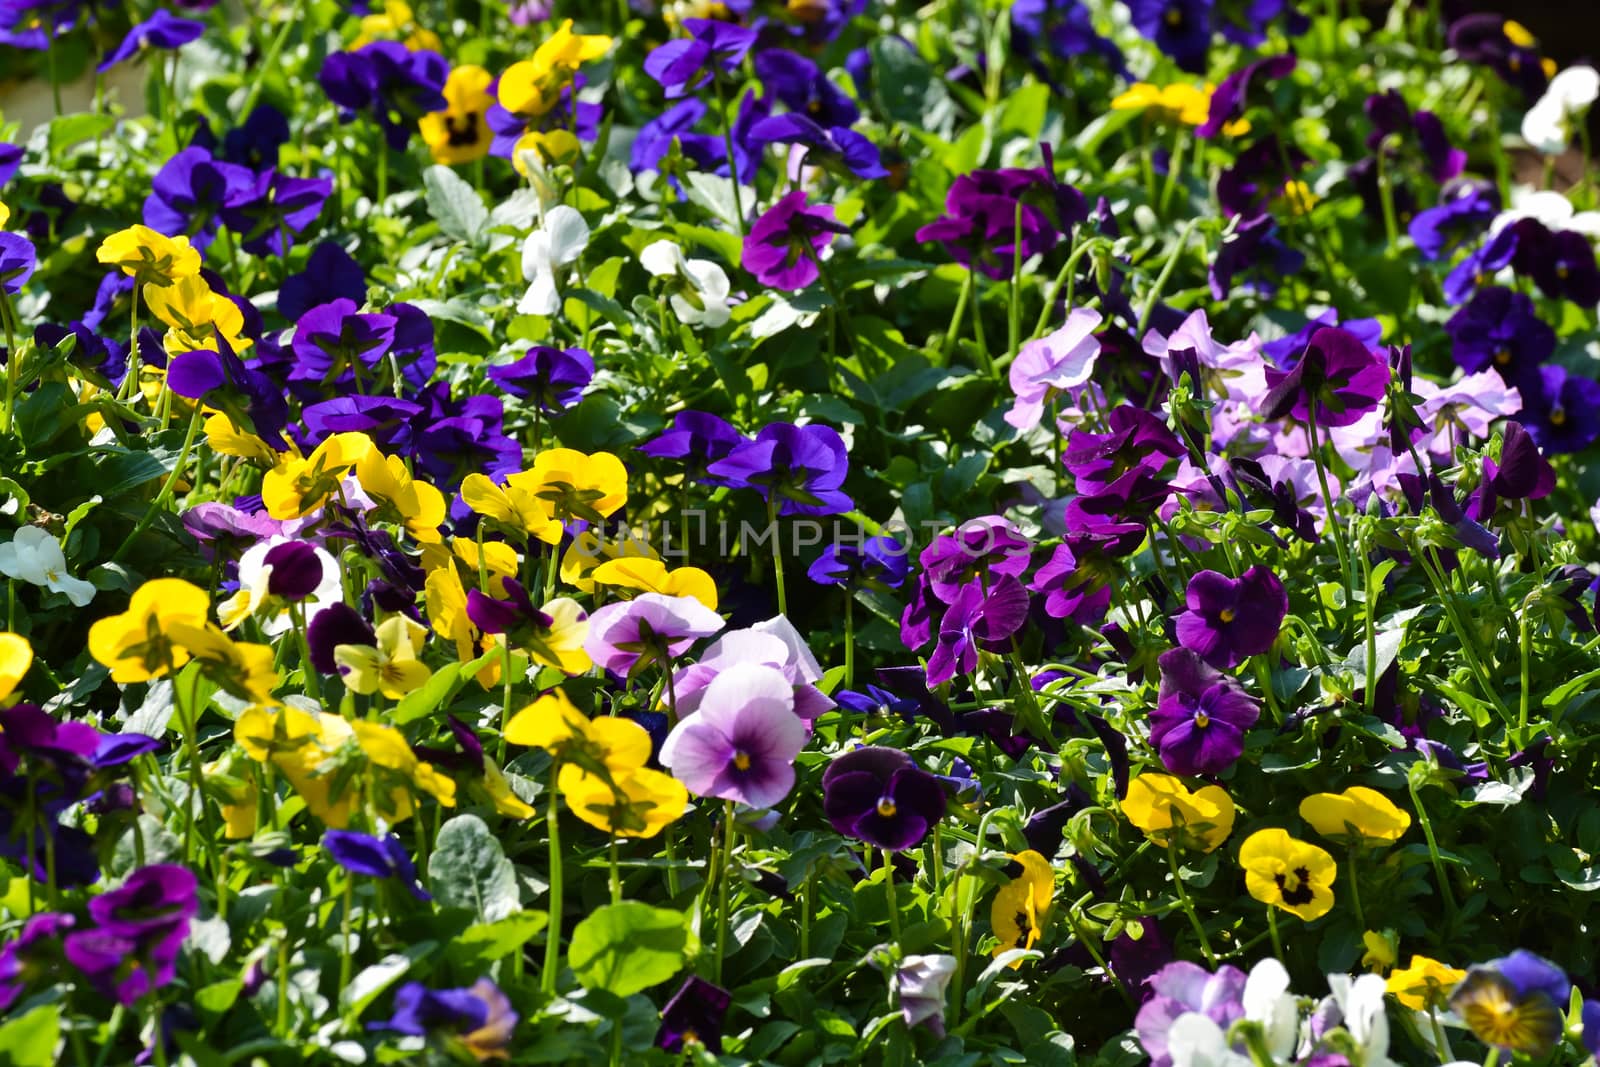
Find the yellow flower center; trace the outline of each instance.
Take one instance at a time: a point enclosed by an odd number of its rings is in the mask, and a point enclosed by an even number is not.
[[[1197,712],[1194,717],[1193,722],[1196,728],[1203,729],[1209,726],[1209,716],[1203,712]]]
[[[877,813],[881,816],[887,818],[893,817],[897,811],[897,806],[892,798],[886,796],[879,799],[876,806]]]
[[[1165,14],[1165,20],[1168,25],[1174,28],[1181,26],[1184,21],[1184,14],[1180,7],[1170,7]]]
[[[1219,613],[1219,618],[1222,623],[1230,623],[1236,619],[1236,611],[1231,608],[1224,608]]]
[[[1566,416],[1563,407],[1557,406],[1551,409],[1548,416],[1549,422],[1555,426],[1563,426],[1566,420]]]
[[[733,763],[736,769],[743,771],[748,770],[751,765],[751,759],[748,753],[741,751],[736,751],[733,759]]]
[[[1511,354],[1508,348],[1502,347],[1494,351],[1493,358],[1495,363],[1503,366],[1508,364],[1511,360]]]
[[[1530,48],[1535,45],[1536,39],[1529,30],[1516,21],[1506,20],[1503,24],[1503,31],[1507,39],[1513,44],[1519,47]]]

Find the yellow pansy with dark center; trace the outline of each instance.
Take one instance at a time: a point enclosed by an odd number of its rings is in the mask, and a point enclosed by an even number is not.
[[[1320,847],[1295,839],[1282,829],[1266,829],[1252,834],[1242,845],[1238,861],[1245,871],[1247,889],[1252,897],[1270,906],[1280,907],[1308,922],[1331,911],[1334,899],[1331,889],[1337,870],[1333,857]]]

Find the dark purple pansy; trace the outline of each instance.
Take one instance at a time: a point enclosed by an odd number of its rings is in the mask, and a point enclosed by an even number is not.
[[[1218,85],[1212,96],[1207,121],[1195,129],[1195,136],[1204,139],[1212,138],[1222,132],[1224,126],[1244,116],[1249,104],[1249,92],[1253,84],[1259,87],[1263,81],[1276,81],[1285,78],[1295,70],[1298,61],[1293,54],[1280,54],[1263,58],[1250,63],[1231,74]]]
[[[256,174],[251,192],[224,211],[222,217],[227,226],[240,235],[240,248],[257,256],[284,256],[289,249],[292,237],[297,236],[319,216],[333,189],[332,179],[327,177],[297,177],[275,168]]]
[[[1236,681],[1206,664],[1194,650],[1179,647],[1162,654],[1158,661],[1161,677],[1157,707],[1152,712],[1150,738],[1167,770],[1178,775],[1219,775],[1231,767],[1243,752],[1244,732],[1258,720],[1261,709]]]
[[[1556,341],[1555,329],[1539,318],[1531,299],[1525,294],[1499,286],[1491,286],[1477,291],[1470,301],[1445,323],[1445,330],[1451,337],[1454,360],[1466,372],[1475,373],[1491,366],[1508,382],[1518,382],[1531,373],[1554,352]]]
[[[655,1046],[672,1053],[681,1053],[687,1044],[699,1045],[715,1055],[722,1051],[722,1028],[732,997],[727,990],[695,975],[690,975],[662,1008],[660,1025],[655,1040]]]
[[[1492,517],[1500,500],[1522,501],[1545,498],[1555,489],[1556,481],[1554,469],[1542,454],[1533,435],[1518,421],[1508,420],[1504,428],[1499,458],[1485,456],[1483,460],[1483,476],[1478,492],[1476,515],[1479,521],[1486,521]]]
[[[1517,273],[1532,278],[1544,295],[1554,300],[1565,299],[1584,307],[1593,307],[1600,302],[1600,270],[1589,235],[1571,231],[1552,232],[1536,218],[1522,218],[1513,223],[1515,249],[1510,263]]]
[[[337,300],[345,300],[357,305],[365,302],[367,290],[365,275],[361,267],[342,246],[332,241],[323,241],[316,245],[302,270],[285,278],[278,292],[278,311],[286,319],[294,323],[314,307]]]
[[[352,121],[358,112],[371,112],[381,127],[390,150],[402,151],[422,114],[446,110],[447,104],[442,91],[449,73],[449,62],[433,50],[410,50],[400,42],[377,39],[354,51],[332,53],[325,59],[317,80],[329,97],[341,110],[341,121]]]
[[[1418,249],[1427,260],[1443,260],[1458,246],[1484,232],[1500,210],[1499,191],[1489,182],[1464,180],[1445,186],[1438,205],[1418,213],[1409,223],[1408,232]]]
[[[1211,569],[1197,572],[1190,580],[1186,590],[1187,609],[1175,619],[1178,642],[1216,668],[1232,668],[1250,656],[1265,654],[1275,641],[1288,610],[1288,597],[1282,583],[1270,569],[1256,564],[1236,580]]]
[[[1192,74],[1204,73],[1212,34],[1213,0],[1130,0],[1128,6],[1133,26],[1142,35],[1153,42],[1183,70]]]
[[[9,231],[0,231],[0,285],[7,294],[16,295],[31,277],[37,266],[37,250],[27,236]]]
[[[362,380],[360,368],[374,372],[395,341],[397,322],[395,316],[379,313],[359,313],[353,301],[341,298],[316,306],[304,314],[298,323],[292,345],[296,363],[289,376],[290,381],[327,382],[340,377],[347,371],[355,372],[358,388]]]
[[[330,829],[324,832],[323,845],[338,864],[350,872],[380,879],[397,879],[418,901],[432,900],[432,896],[419,883],[415,866],[401,841],[393,833],[378,837],[359,832]]]
[[[1269,214],[1259,214],[1242,221],[1218,249],[1208,272],[1209,287],[1214,300],[1225,300],[1238,283],[1267,296],[1275,292],[1279,279],[1296,273],[1304,266],[1305,258],[1302,253],[1287,246],[1279,237],[1275,220]]]
[[[1524,405],[1521,416],[1534,440],[1543,451],[1553,454],[1580,452],[1600,438],[1600,383],[1587,377],[1571,373],[1563,366],[1551,364],[1540,367],[1536,378],[1526,376],[1518,382]]]
[[[754,57],[754,69],[763,86],[791,111],[802,114],[823,127],[850,127],[859,118],[860,112],[854,101],[831,81],[814,61],[787,49],[773,48],[759,51]]]
[[[317,612],[308,622],[307,635],[313,667],[321,673],[330,675],[339,673],[333,650],[340,645],[362,645],[376,647],[377,641],[374,629],[360,613],[346,604],[339,603],[328,606]]]
[[[546,412],[559,411],[576,404],[593,378],[595,368],[592,357],[585,349],[576,347],[563,349],[540,345],[530,348],[525,356],[509,364],[491,365],[485,370],[489,379],[510,395],[528,398]]]
[[[1306,422],[1314,411],[1317,425],[1324,428],[1351,425],[1379,405],[1387,390],[1391,375],[1389,364],[1357,336],[1342,328],[1324,328],[1317,330],[1291,370],[1284,372],[1270,367],[1265,371],[1269,391],[1261,402],[1262,416],[1269,420],[1291,415],[1299,422]]]
[[[253,195],[256,177],[247,167],[215,159],[204,147],[190,147],[172,156],[153,177],[151,193],[143,203],[143,219],[146,226],[168,235],[190,235],[202,249],[215,233],[222,213]]]
[[[1028,617],[1029,599],[1027,591],[1017,579],[1009,575],[1001,575],[987,591],[976,583],[964,586],[947,608],[939,624],[936,647],[928,659],[928,685],[938,685],[951,680],[958,674],[969,675],[977,668],[979,648],[1004,648]]]
[[[825,128],[804,114],[791,112],[762,119],[751,126],[744,140],[758,151],[774,144],[792,145],[804,150],[791,152],[788,167],[791,177],[798,175],[802,165],[821,167],[841,176],[868,179],[886,177],[889,172],[882,166],[879,148],[864,136],[843,126]]]
[[[877,746],[862,746],[834,759],[823,774],[824,810],[835,831],[878,849],[901,851],[918,845],[946,810],[946,795],[936,776],[916,766],[910,756],[896,749]]]
[[[148,993],[172,982],[176,974],[176,961],[198,908],[197,881],[191,870],[175,865],[152,865],[135,870],[122,885],[90,899],[87,910],[95,926],[68,934],[64,942],[65,957],[103,994],[131,1007]]]
[[[59,938],[75,924],[75,918],[69,914],[45,912],[28,917],[16,937],[0,945],[0,1012],[8,1011],[18,998],[29,981],[42,975],[52,956],[59,960]]]

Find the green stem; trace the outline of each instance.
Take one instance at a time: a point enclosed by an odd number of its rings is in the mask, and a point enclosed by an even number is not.
[[[553,997],[556,991],[561,943],[563,896],[562,873],[562,857],[559,832],[557,775],[560,763],[552,763],[548,787],[547,830],[549,866],[549,916],[545,957],[541,976],[542,988],[547,997]]]
[[[1344,532],[1336,514],[1327,476],[1318,430],[1316,416],[1317,400],[1312,396],[1307,405],[1307,423],[1311,453],[1317,473],[1319,485],[1327,512],[1327,525],[1333,537],[1339,561],[1341,579],[1346,595],[1346,604],[1354,603],[1350,575],[1350,555],[1346,545]]]
[[[1160,297],[1176,268],[1177,263],[1190,237],[1201,221],[1198,217],[1189,221],[1180,232],[1175,244],[1148,294],[1140,311],[1139,319],[1134,335],[1137,340],[1143,336]]]
[[[734,814],[734,802],[727,799],[724,803],[723,816],[724,842],[723,846],[722,869],[717,890],[716,951],[713,981],[720,985],[723,981],[724,961],[727,953],[730,883],[734,873],[734,868],[732,855],[735,843]]]
[[[1359,846],[1353,846],[1349,851],[1349,873],[1348,882],[1351,890],[1352,902],[1358,926],[1363,931],[1367,930],[1360,896],[1358,867],[1359,855]]]
[[[948,362],[955,348],[959,335],[960,327],[968,305],[974,294],[976,282],[976,273],[969,269],[961,288],[942,348],[944,362]]]
[[[622,903],[622,890],[618,860],[618,845],[617,840],[614,836],[610,842],[608,851],[609,885],[612,905]]]
[[[1373,711],[1378,679],[1374,676],[1377,672],[1376,637],[1375,617],[1378,591],[1374,586],[1372,578],[1371,556],[1366,543],[1366,527],[1358,523],[1357,553],[1362,568],[1365,644],[1365,667],[1364,706],[1368,714]]]
[[[348,989],[350,983],[352,967],[351,932],[354,904],[354,876],[350,872],[346,872],[340,928],[340,990]]]
[[[261,60],[244,102],[236,114],[242,118],[250,114],[262,90],[266,76],[279,69],[278,59],[292,30],[306,21],[305,0],[299,0],[269,45]]]
[[[895,880],[895,873],[892,853],[886,849],[882,852],[886,900],[891,936],[897,949],[901,944],[901,928]]]
[[[1448,916],[1453,920],[1456,912],[1456,904],[1430,819],[1424,805],[1417,784],[1407,775],[1407,783],[1420,824],[1423,830],[1429,853],[1441,894],[1444,899]]]
[[[1023,204],[1020,199],[1015,203],[1013,242],[1012,271],[1009,288],[1007,360],[1014,360],[1018,354],[1020,343],[1020,285],[1022,254],[1022,218]]]
[[[772,540],[772,555],[774,566],[779,614],[787,617],[785,580],[780,529],[778,521],[776,500],[770,493],[766,505],[769,524],[768,532]]]
[[[193,447],[202,419],[203,405],[197,401],[194,406],[189,425],[174,467],[162,485],[156,497],[134,528],[127,536],[111,557],[111,562],[118,562],[134,542],[154,521],[157,515],[162,512],[172,496],[177,482],[182,475]],[[137,360],[136,356],[130,358],[130,372],[136,374]]]
[[[1199,940],[1202,952],[1209,967],[1216,969],[1216,956],[1209,942],[1209,938],[1199,917],[1182,878],[1180,865],[1177,858],[1177,847],[1174,842],[1168,845],[1167,854],[1175,889],[1182,909],[1188,918]]]
[[[1519,736],[1525,731],[1528,725],[1530,710],[1531,688],[1530,666],[1531,652],[1531,641],[1528,620],[1528,610],[1525,603],[1518,616],[1518,624],[1520,659],[1520,690],[1518,725]]]
[[[714,75],[713,80],[719,107],[722,113],[724,143],[729,165],[729,177],[737,232],[742,242],[746,235],[746,227],[742,202],[742,197],[732,133],[735,117],[727,112],[726,92],[721,75]]]
[[[1285,955],[1276,919],[1276,906],[1269,904],[1267,908],[1267,913],[1270,937],[1273,944],[1276,958],[1282,963],[1285,959]]]
[[[846,591],[845,613],[844,656],[844,688],[853,690],[854,666],[854,635],[853,612],[854,590],[847,586]]]

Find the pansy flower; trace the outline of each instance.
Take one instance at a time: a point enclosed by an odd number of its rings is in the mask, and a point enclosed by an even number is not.
[[[721,459],[708,465],[706,473],[735,488],[754,488],[782,515],[829,515],[848,511],[854,503],[840,488],[848,472],[848,457],[841,436],[829,426],[811,424],[802,426],[786,423],[772,423],[763,428],[752,441],[742,442]]]
[[[494,78],[484,67],[465,63],[452,69],[441,91],[447,107],[421,116],[418,128],[435,162],[447,165],[456,165],[481,159],[488,154],[492,137],[486,115],[495,100],[488,90]]]
[[[1316,793],[1302,800],[1299,809],[1300,816],[1323,836],[1331,839],[1380,847],[1397,841],[1410,826],[1411,817],[1380,793],[1366,787],[1353,786],[1340,793]]]
[[[727,1011],[732,1001],[729,991],[696,975],[689,975],[661,1010],[661,1021],[655,1040],[655,1046],[671,1053],[680,1053],[688,1046],[698,1045],[714,1055],[722,1052],[722,1030]]]
[[[1213,570],[1197,571],[1186,588],[1187,610],[1175,619],[1179,644],[1192,650],[1213,667],[1230,669],[1249,657],[1269,651],[1288,612],[1288,598],[1282,582],[1267,568],[1256,564],[1236,580]]]
[[[1281,829],[1265,829],[1252,834],[1241,846],[1239,861],[1245,872],[1247,889],[1252,897],[1270,906],[1288,911],[1309,922],[1327,913],[1333,906],[1334,898],[1331,888],[1338,868],[1331,855],[1321,848],[1296,839]]]
[[[1428,957],[1413,954],[1407,967],[1392,971],[1386,980],[1386,990],[1406,1008],[1416,1011],[1438,1010],[1446,1005],[1451,992],[1467,974],[1465,970],[1454,968]]]
[[[88,650],[93,657],[110,668],[112,680],[122,685],[157,678],[184,665],[190,658],[188,651],[175,641],[168,629],[172,623],[181,622],[204,627],[210,610],[210,599],[204,591],[182,579],[158,578],[146,582],[135,591],[125,612],[98,620],[88,630]]]
[[[748,663],[728,667],[713,678],[701,697],[696,712],[683,718],[668,736],[659,755],[663,764],[696,795],[731,800],[756,808],[771,807],[789,793],[795,782],[794,760],[808,738],[804,721],[795,713],[793,687],[780,671],[762,664]]]
[[[1237,811],[1227,792],[1218,785],[1208,785],[1192,792],[1177,777],[1145,771],[1131,780],[1120,807],[1131,823],[1158,845],[1196,850],[1208,853],[1215,850],[1230,835]]]
[[[368,1028],[428,1038],[441,1042],[445,1049],[458,1049],[473,1060],[482,1061],[505,1058],[519,1017],[504,993],[489,978],[481,978],[468,988],[432,990],[418,982],[407,982],[396,991],[393,1014],[387,1021],[368,1023]]]
[[[945,813],[946,795],[935,776],[920,768],[902,751],[878,746],[862,746],[834,759],[823,774],[824,811],[835,831],[873,847],[889,851],[900,851],[917,846]]]
[[[838,234],[849,233],[849,228],[837,221],[831,204],[809,204],[805,189],[795,189],[776,202],[752,224],[743,244],[742,264],[763,285],[788,291],[804,289],[818,279],[820,270],[819,261],[822,253]]]
[[[999,942],[992,952],[996,957],[1012,949],[1032,949],[1040,937],[1054,897],[1055,872],[1048,861],[1037,852],[1026,850],[1012,855],[1010,867],[1015,873],[997,892],[991,907],[991,927]],[[1021,960],[1009,964],[1014,969],[1020,967]]]
[[[757,31],[730,22],[700,18],[682,20],[681,26],[690,36],[669,41],[653,49],[644,60],[644,71],[664,87],[668,100],[677,99],[704,86],[714,77],[730,72],[738,66],[757,39]]]
[[[395,879],[419,901],[431,900],[433,896],[419,884],[415,866],[401,841],[392,833],[379,837],[355,831],[326,830],[321,841],[331,857],[348,872],[381,879]]]
[[[334,52],[325,59],[317,79],[328,96],[341,110],[341,121],[351,122],[358,113],[369,112],[377,119],[389,149],[400,152],[405,147],[414,126],[423,115],[448,108],[443,92],[449,74],[448,62],[435,51],[422,50],[413,51],[394,41],[376,40],[350,51]]]
[[[1563,1031],[1563,1012],[1568,1002],[1571,985],[1563,971],[1548,960],[1520,948],[1509,955],[1469,969],[1450,996],[1449,1005],[1479,1040],[1504,1052],[1524,1054],[1534,1058],[1546,1057],[1561,1039]]]
[[[1210,667],[1195,650],[1179,647],[1160,656],[1161,682],[1157,707],[1151,713],[1150,739],[1168,770],[1182,775],[1221,774],[1233,765],[1243,752],[1244,734],[1259,719],[1260,707],[1233,679]]]

